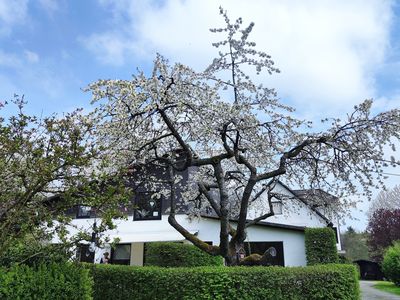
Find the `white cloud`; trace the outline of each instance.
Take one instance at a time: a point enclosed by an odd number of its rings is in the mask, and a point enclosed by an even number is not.
[[[11,31],[12,27],[18,24],[24,23],[27,17],[28,4],[28,0],[12,0],[14,1],[6,0],[0,0],[0,35],[8,35]]]
[[[70,53],[66,50],[64,48],[61,52],[61,58],[64,60],[70,59],[71,57]]]
[[[29,63],[35,63],[39,62],[39,55],[36,53],[32,51],[28,50],[24,50],[22,54],[13,53],[5,52],[0,49],[0,66],[3,66],[15,69],[15,70],[24,68],[24,66],[23,62],[25,61]]]
[[[50,16],[54,14],[53,13],[59,10],[60,8],[60,0],[39,0],[39,3],[41,6]]]
[[[0,49],[0,67],[5,67],[10,70],[7,72],[0,72],[0,87],[2,87],[4,95],[0,94],[0,98],[8,94],[18,93],[22,94],[29,93],[34,93],[35,90],[39,90],[43,94],[47,96],[51,99],[56,99],[65,93],[65,79],[66,73],[61,76],[55,70],[57,69],[55,65],[45,61],[39,62],[39,55],[36,53],[25,49],[22,53],[13,53],[5,52]],[[28,86],[30,86],[30,90],[28,91],[24,89]],[[27,68],[27,63],[31,64]]]
[[[18,57],[17,55],[10,53],[5,52],[0,49],[0,66],[10,67],[13,68],[18,67],[21,65],[21,61]]]
[[[37,53],[27,50],[25,50],[24,53],[26,60],[30,63],[37,63],[39,60],[39,55]]]
[[[1,85],[0,94],[0,102],[2,102],[9,101],[15,93],[19,93],[19,91],[15,84],[10,79],[8,76],[4,76],[4,75],[0,73],[0,87]]]
[[[374,104],[372,108],[374,112],[375,111],[380,112],[380,111],[392,109],[399,108],[400,104],[400,91],[397,91],[397,94],[395,91],[394,95],[388,96],[382,96],[375,99],[374,100]]]
[[[96,34],[92,35],[89,39],[80,38],[81,42],[91,51],[93,52],[102,63],[114,65],[122,65],[125,60],[125,56],[130,49],[130,45],[124,41],[124,39],[118,36],[118,33],[106,32],[102,34]]]
[[[224,20],[217,14],[220,3],[227,10],[232,19],[241,16],[245,23],[255,22],[252,40],[256,41],[259,48],[271,54],[282,73],[265,79],[266,85],[276,87],[281,97],[291,99],[295,106],[300,106],[303,115],[321,116],[329,112],[333,114],[346,112],[352,105],[365,99],[377,96],[374,76],[385,60],[385,54],[389,45],[389,36],[392,17],[391,2],[379,0],[331,1],[275,1],[255,0],[251,1],[229,0],[215,1],[171,0],[164,3],[141,1],[123,1],[101,0],[101,5],[110,12],[112,19],[109,31],[96,33],[83,39],[86,45],[102,62],[117,65],[140,58],[147,61],[156,52],[160,52],[172,60],[181,61],[197,68],[206,66],[215,53],[209,42],[216,39],[207,28],[221,26]]]

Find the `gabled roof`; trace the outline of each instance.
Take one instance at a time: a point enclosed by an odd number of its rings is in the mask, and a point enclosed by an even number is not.
[[[317,209],[317,206],[315,206],[309,201],[307,199],[306,195],[309,195],[311,190],[294,190],[290,189],[287,185],[278,180],[277,182],[294,196],[294,198],[306,205],[310,209],[328,225],[326,226],[333,226],[333,223]],[[304,231],[305,227],[301,226],[290,225],[261,221],[257,223],[257,225],[287,229],[300,231]],[[216,213],[212,210],[201,214],[202,217],[207,218],[215,219],[219,219]],[[338,199],[338,198],[332,195],[321,190],[317,193],[322,193],[322,192],[331,197]],[[235,217],[230,219],[231,222],[236,222],[237,220]],[[271,181],[269,184],[273,183]]]
[[[323,190],[319,189],[304,189],[302,190],[292,190],[293,193],[299,198],[301,198],[306,201],[311,205],[315,207],[328,206],[332,204],[335,204],[339,199],[339,198]]]
[[[285,224],[274,223],[263,221],[261,221],[254,225],[255,226],[261,226],[275,228],[290,230],[299,231],[304,231],[306,227],[302,226],[289,225]],[[216,216],[206,215],[202,215],[203,218],[207,218],[212,219],[219,220],[220,218]],[[237,222],[237,220],[233,219],[228,220],[231,222]],[[252,220],[247,220],[250,221]]]
[[[313,205],[309,200],[308,196],[313,195],[317,196],[318,195],[324,195],[324,197],[329,194],[330,198],[328,199],[333,199],[333,198],[337,200],[338,198],[320,189],[316,190],[308,189],[310,190],[294,190],[290,189],[287,185],[278,180],[277,183],[278,183],[292,194],[294,195],[296,199],[303,203],[308,207],[317,215],[327,223],[327,226],[333,226],[333,223],[317,209],[318,206]]]

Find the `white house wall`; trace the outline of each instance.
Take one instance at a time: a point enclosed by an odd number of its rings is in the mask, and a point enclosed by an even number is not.
[[[323,227],[328,226],[326,222],[306,205],[298,199],[289,191],[278,183],[274,188],[274,192],[292,197],[294,198],[289,199],[285,199],[283,202],[282,214],[273,216],[265,220],[268,222],[298,226],[309,227]],[[248,215],[248,219],[253,219],[265,213],[269,212],[269,209],[267,197],[267,193],[265,191],[250,207]]]
[[[168,224],[168,215],[163,215],[161,220],[153,221],[132,221],[132,217],[128,220],[118,220],[116,229],[103,234],[111,239],[118,237],[121,244],[131,244],[131,265],[140,265],[143,261],[143,243],[147,242],[162,241],[183,241],[184,237],[177,232],[173,227]],[[285,266],[302,266],[306,265],[304,238],[304,232],[263,226],[256,225],[247,230],[248,237],[246,241],[258,242],[283,242]],[[219,234],[220,224],[218,220],[206,218],[190,220],[184,215],[176,215],[177,221],[191,233],[196,233],[199,238],[207,242],[211,242],[215,245],[219,245]],[[93,225],[94,219],[76,219],[72,221],[73,225],[70,229],[72,235],[77,232],[77,228],[89,230],[90,231]],[[95,252],[95,262],[99,263],[104,252],[110,252],[109,245],[104,248],[97,248]]]
[[[278,183],[277,183],[273,190],[273,192],[285,195],[291,198],[283,200],[282,214],[272,216],[265,220],[265,221],[273,223],[298,226],[307,227],[326,227],[328,223],[307,205],[301,201],[285,187]],[[248,219],[253,219],[269,211],[267,196],[267,192],[259,196],[261,197],[250,206],[248,215]],[[332,222],[333,226],[337,228],[338,240],[337,244],[336,244],[338,251],[342,251],[340,237],[340,223],[337,217],[329,220]]]
[[[119,238],[119,243],[124,244],[131,244],[131,264],[140,265],[143,261],[143,246],[145,242],[168,241],[183,241],[184,237],[173,228],[168,222],[168,215],[163,215],[161,220],[132,221],[132,215],[126,220],[115,220],[116,229],[105,233],[110,239]],[[256,242],[283,242],[284,256],[285,266],[302,266],[306,265],[304,238],[304,232],[267,226],[256,225],[248,228],[247,233],[247,241]],[[282,215],[276,215],[265,220],[271,223],[304,227],[326,227],[327,223],[306,205],[294,196],[288,189],[278,183],[273,191],[293,197],[285,201],[282,210]],[[218,220],[207,218],[189,220],[186,215],[177,215],[176,218],[181,225],[193,234],[197,234],[198,237],[204,241],[211,242],[215,245],[219,245],[219,238],[220,224]],[[248,215],[248,219],[252,219],[268,211],[267,199],[265,194],[250,207]],[[71,235],[76,233],[81,230],[91,231],[95,219],[74,219],[70,228]],[[97,248],[95,254],[95,262],[99,262],[104,252],[110,252],[110,247],[101,248]],[[339,227],[337,220],[332,220],[335,226]],[[337,246],[338,250],[341,250],[340,238]],[[52,241],[57,244],[57,238]]]
[[[305,232],[257,225],[247,228],[247,237],[246,241],[251,242],[283,242],[284,258],[285,266],[305,266],[306,264],[304,233]],[[202,218],[203,219],[190,222],[186,221],[188,226],[192,226],[198,229],[198,237],[204,241],[211,241],[218,246],[219,242],[219,228],[220,224],[218,220]]]

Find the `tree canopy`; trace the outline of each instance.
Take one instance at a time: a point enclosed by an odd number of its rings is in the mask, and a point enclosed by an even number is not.
[[[392,246],[395,241],[400,240],[400,209],[391,210],[383,209],[379,209],[373,213],[369,220],[367,231],[369,234],[368,241],[367,241],[371,256],[375,261],[381,262],[383,257],[384,251],[390,246]]]
[[[382,190],[371,203],[368,213],[369,216],[373,216],[371,215],[376,211],[380,209],[387,209],[389,210],[400,209],[400,185],[395,185],[392,189]]]
[[[352,204],[345,196],[360,191],[370,198],[373,188],[383,184],[383,167],[400,163],[394,160],[385,160],[383,147],[400,138],[400,111],[396,109],[374,115],[371,111],[372,100],[367,100],[358,105],[342,120],[336,118],[323,120],[326,130],[320,131],[310,122],[295,118],[294,109],[279,99],[274,89],[254,82],[257,76],[279,72],[270,56],[255,48],[256,44],[248,39],[255,23],[243,28],[241,17],[233,23],[222,8],[220,12],[227,26],[210,30],[215,33],[225,35],[224,40],[212,44],[219,50],[217,56],[204,71],[198,72],[180,63],[172,64],[160,54],[156,57],[151,75],[139,70],[131,80],[100,80],[91,84],[87,90],[92,92],[97,108],[92,117],[97,126],[100,141],[117,164],[123,166],[135,164],[161,164],[168,169],[171,184],[179,185],[180,179],[177,171],[194,168],[198,171],[191,177],[192,183],[181,187],[186,191],[181,195],[193,215],[201,215],[204,209],[211,209],[220,218],[220,244],[212,246],[205,244],[175,221],[176,197],[171,189],[165,189],[159,192],[171,199],[169,223],[190,241],[208,253],[223,256],[229,262],[235,263],[235,253],[242,247],[248,227],[273,215],[272,199],[279,196],[273,192],[274,182],[279,179],[293,186],[312,189],[321,189],[341,197],[341,205],[337,205],[337,213],[345,212],[347,207]],[[249,209],[263,201],[258,217],[248,221]],[[230,223],[232,218],[237,220],[237,227]],[[185,155],[175,155],[177,149]]]
[[[346,232],[341,235],[342,247],[345,252],[345,256],[349,261],[362,260],[368,260],[370,259],[369,255],[369,251],[367,246],[367,242],[368,234],[364,232],[356,232],[352,227],[348,227]]]
[[[0,255],[4,252],[11,243],[15,243],[24,238],[27,234],[40,240],[44,237],[49,237],[52,233],[57,232],[63,240],[66,236],[65,225],[69,220],[65,214],[65,210],[76,204],[88,205],[97,208],[104,216],[104,224],[97,229],[105,228],[111,225],[110,220],[111,215],[118,217],[118,202],[124,202],[127,188],[120,181],[122,170],[112,167],[93,137],[93,127],[90,121],[78,110],[60,117],[54,115],[49,117],[40,118],[27,115],[24,111],[25,100],[17,95],[11,103],[2,103],[3,110],[6,104],[12,115],[8,118],[0,117]],[[85,239],[84,234],[79,237]]]

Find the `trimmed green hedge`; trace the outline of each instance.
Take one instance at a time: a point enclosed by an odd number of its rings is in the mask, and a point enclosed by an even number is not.
[[[307,264],[310,265],[323,264],[336,263],[339,261],[337,251],[335,234],[332,228],[327,227],[323,228],[305,228],[305,240],[306,254]]]
[[[145,300],[170,299],[223,299],[236,300],[250,299],[277,300],[298,299],[311,300],[316,299],[333,300],[344,299],[359,300],[359,290],[357,274],[354,265],[322,265],[318,266],[286,268],[278,267],[208,267],[186,268],[135,267],[111,265],[87,265],[91,270],[94,280],[94,300],[110,299],[117,300],[141,299]]]
[[[221,256],[214,256],[210,255],[190,244],[167,242],[153,242],[151,243],[146,243],[145,253],[145,257],[144,261],[146,266],[173,267],[187,267],[210,266],[219,266],[223,265],[223,260]]]
[[[382,268],[383,272],[387,278],[397,286],[400,286],[400,241],[398,241],[392,246],[387,248],[385,252],[382,264]]]
[[[49,299],[56,300],[62,299],[69,300],[71,299],[84,300],[92,299],[92,289],[93,281],[89,274],[88,270],[79,265],[71,264],[53,264],[49,265],[40,265],[36,267],[31,267],[24,265],[14,265],[8,269],[4,268],[0,269],[0,299],[8,299],[12,300],[25,299],[36,299],[45,300]]]
[[[32,266],[50,262],[55,263],[65,263],[74,255],[64,244],[48,244],[37,241],[30,237],[25,237],[24,239],[14,240],[10,246],[6,248],[6,251],[0,253],[0,266],[9,267],[14,264],[22,264]]]

